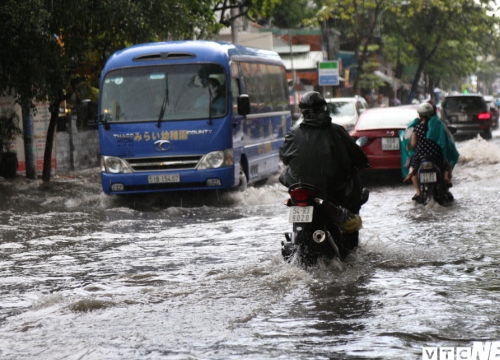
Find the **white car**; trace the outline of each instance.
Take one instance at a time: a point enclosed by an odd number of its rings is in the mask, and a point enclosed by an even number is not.
[[[366,100],[363,97],[357,96],[354,97],[328,98],[324,100],[326,100],[330,111],[330,115],[332,119],[332,122],[342,126],[349,132],[353,129],[356,123],[359,116],[362,112],[370,107]]]
[[[362,112],[370,107],[366,100],[362,97],[356,96],[354,97],[326,98],[326,101],[330,111],[330,117],[332,118],[332,122],[342,126],[349,132],[353,129],[359,116]],[[299,119],[293,124],[298,126],[303,120],[302,114]]]

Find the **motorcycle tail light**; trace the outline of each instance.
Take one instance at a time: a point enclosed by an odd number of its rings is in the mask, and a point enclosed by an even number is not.
[[[295,206],[303,207],[307,207],[308,205],[309,204],[305,201],[303,202],[299,201],[296,201],[295,204]]]
[[[306,201],[309,197],[313,196],[313,193],[310,191],[306,189],[302,188],[296,188],[290,192],[291,198],[297,201]]]
[[[478,120],[489,120],[491,118],[491,114],[488,112],[484,112],[486,113],[482,113],[478,114]]]
[[[313,192],[310,191],[302,188],[297,188],[293,190],[290,193],[291,198],[293,199],[297,207],[298,206],[307,206],[307,203],[308,199],[314,196]]]

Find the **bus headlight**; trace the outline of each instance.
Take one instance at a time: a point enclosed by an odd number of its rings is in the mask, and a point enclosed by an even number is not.
[[[218,168],[226,166],[230,166],[234,164],[233,153],[233,149],[229,149],[222,151],[217,151],[206,154],[202,159],[197,167],[197,169],[201,170],[205,169]]]
[[[121,173],[132,173],[132,169],[129,167],[127,163],[120,158],[116,157],[106,156],[102,156],[101,159],[101,171],[108,173],[118,174]]]

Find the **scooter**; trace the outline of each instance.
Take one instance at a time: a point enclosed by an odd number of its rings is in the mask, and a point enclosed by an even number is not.
[[[443,180],[443,174],[440,168],[436,165],[435,160],[430,157],[422,160],[417,170],[417,178],[420,190],[421,198],[423,200],[417,200],[417,202],[421,203],[425,206],[430,203],[432,199],[439,204],[443,206],[449,205],[455,199],[449,191]],[[413,128],[408,128],[403,134],[401,138],[402,159],[403,161],[403,151],[408,163],[409,163],[409,144],[411,136],[414,130]],[[449,136],[452,137],[452,133],[457,130],[449,126],[446,130],[450,132]],[[407,163],[403,167],[409,166]]]
[[[357,216],[352,214],[345,209],[327,200],[327,196],[318,188],[312,185],[298,183],[289,187],[288,192],[291,197],[283,203],[290,208],[289,217],[289,222],[293,224],[293,231],[285,233],[285,241],[282,241],[282,256],[285,261],[291,262],[296,254],[303,265],[314,265],[321,255],[331,259],[336,257],[342,260],[357,246],[357,236],[355,243],[348,239],[345,230],[341,228],[340,224],[344,224]]]
[[[417,172],[417,177],[423,201],[423,205],[426,206],[433,199],[440,205],[445,206],[450,204],[454,199],[452,194],[448,190],[443,180],[443,174],[440,168],[435,163],[432,158],[426,158],[421,162]]]

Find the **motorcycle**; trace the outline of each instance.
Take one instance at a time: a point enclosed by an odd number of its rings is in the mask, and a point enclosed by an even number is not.
[[[352,234],[347,234],[346,229],[341,226],[351,221],[361,221],[358,215],[354,215],[345,209],[327,200],[327,196],[318,188],[312,185],[298,183],[290,186],[288,190],[290,197],[284,204],[290,208],[289,222],[293,224],[293,231],[285,233],[285,241],[282,241],[281,255],[285,261],[291,262],[295,255],[299,255],[299,261],[305,265],[313,265],[323,255],[330,259],[337,257],[342,260],[357,246],[357,235],[353,238]],[[368,197],[367,190],[364,194],[367,201]]]
[[[430,157],[422,160],[418,168],[416,173],[422,200],[417,200],[425,206],[429,204],[433,200],[442,206],[448,205],[455,199],[443,181],[443,174],[440,168],[436,165],[435,160]],[[402,151],[402,160],[406,158],[406,164],[402,166],[405,168],[409,167],[410,153],[409,142],[414,129],[409,127],[403,134],[401,139],[402,143],[401,148],[405,150],[404,157]],[[446,130],[450,132],[450,138],[455,129],[449,126]]]
[[[425,158],[420,164],[417,171],[417,177],[423,201],[423,205],[426,206],[433,199],[441,206],[449,205],[454,200],[453,196],[449,191],[443,181],[443,174],[440,168],[435,163],[432,158]]]

